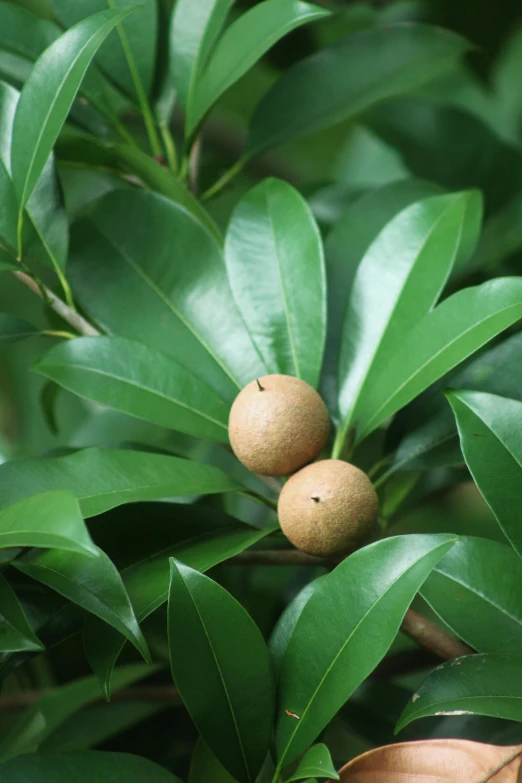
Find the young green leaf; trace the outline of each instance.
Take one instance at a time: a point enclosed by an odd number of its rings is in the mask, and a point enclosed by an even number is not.
[[[374,388],[388,362],[393,359],[411,331],[435,305],[451,272],[461,244],[470,204],[480,213],[480,200],[473,191],[459,194],[435,196],[413,204],[397,215],[383,230],[369,248],[356,272],[345,315],[339,361],[339,407],[342,424],[338,441],[340,446],[353,422],[360,423],[361,409],[365,405],[369,391]]]
[[[31,457],[18,459],[0,465],[0,509],[21,499],[49,489],[66,489],[80,501],[80,507],[85,517],[95,516],[124,503],[155,499],[238,491],[241,487],[237,482],[215,467],[184,459],[155,453],[126,450],[93,448],[81,450],[73,454],[60,457]],[[78,552],[78,531],[74,531],[73,542],[66,547]],[[52,538],[52,548],[58,548],[58,539]],[[34,508],[40,505],[31,498],[28,503],[32,502]],[[31,540],[27,545],[42,546]],[[1,519],[0,515],[0,542],[1,538]]]
[[[65,780],[77,783],[92,783],[96,779],[113,783],[177,783],[181,783],[180,779],[161,766],[141,757],[130,754],[94,751],[58,754],[33,754],[20,756],[0,766],[0,783],[54,783],[61,783]]]
[[[432,569],[452,546],[455,539],[445,535],[407,535],[387,539],[361,549],[349,557],[321,582],[305,606],[296,624],[282,660],[278,686],[278,710],[276,734],[277,753],[279,768],[295,760],[314,740],[362,681],[367,677],[386,653],[395,637],[408,606]]]
[[[403,339],[402,343],[367,393],[358,410],[358,441],[362,439],[427,388],[497,335],[522,318],[522,278],[496,278],[479,286],[465,289],[453,294],[422,319]]]
[[[463,537],[436,566],[421,589],[421,595],[449,628],[475,650],[486,653],[519,654],[522,644],[522,587],[519,582],[520,560],[510,547],[495,541],[471,537]]]
[[[206,113],[225,91],[236,82],[279,40],[290,32],[306,23],[319,19],[330,14],[327,10],[300,0],[265,0],[244,13],[224,32],[200,78],[195,87],[195,104],[187,130],[188,136],[193,133]]]
[[[96,61],[112,80],[131,98],[139,100],[140,94],[148,95],[152,89],[154,77],[158,29],[158,12],[155,0],[78,0],[72,3],[67,0],[49,0],[50,5],[58,19],[67,27],[77,24],[87,17],[103,11],[109,7],[124,13],[134,11],[131,15],[125,18],[119,23],[118,36],[101,46],[96,55]]]
[[[137,342],[117,337],[85,337],[63,342],[56,346],[34,365],[34,370],[84,398],[159,425],[195,436],[227,443],[229,406],[205,383],[172,359]],[[3,325],[0,318],[0,340]]]
[[[246,612],[226,590],[202,574],[171,558],[171,580],[169,594],[169,645],[173,678],[185,704],[202,737],[225,768],[241,783],[253,783],[268,753],[273,721],[274,703],[273,685],[268,652],[258,628]],[[207,709],[210,702],[214,709]]]
[[[173,557],[202,572],[250,547],[274,531],[272,527],[260,529],[251,527],[215,510],[201,506],[177,505],[174,524],[171,509],[161,504],[150,517],[147,541],[140,535],[140,527],[129,525],[129,521],[142,519],[143,508],[136,504],[136,517],[132,516],[129,508],[120,526],[113,522],[108,536],[97,530],[97,536],[105,550],[114,550],[114,557],[121,570],[121,575],[139,621],[143,620],[167,601],[170,576],[168,558]],[[105,694],[109,696],[112,671],[126,640],[115,631],[105,629],[102,634],[99,621],[91,616],[86,623],[84,631],[84,643],[88,659],[101,684]],[[123,552],[122,540],[131,545],[129,551]]]
[[[520,656],[506,656],[482,654],[455,659],[438,667],[428,675],[403,712],[396,726],[396,734],[415,719],[436,715],[456,716],[461,715],[483,715],[500,718],[522,721],[522,664]]]
[[[22,492],[18,493],[18,497],[3,498],[0,514],[0,548],[5,549],[13,547],[33,547],[57,549],[92,556],[97,554],[97,548],[93,543],[83,521],[78,503],[72,493],[67,491],[50,491],[37,494],[40,489],[25,486]],[[42,491],[49,488],[41,486]]]
[[[309,748],[305,753],[300,761],[297,769],[290,777],[286,779],[286,783],[308,779],[313,775],[316,778],[326,778],[329,780],[339,780],[339,776],[334,767],[331,758],[328,748],[323,744],[316,744]]]
[[[306,58],[292,67],[278,80],[261,101],[252,118],[246,144],[246,156],[253,157],[266,149],[323,129],[361,113],[375,103],[417,88],[448,70],[469,46],[465,40],[452,32],[427,26],[411,24],[378,27],[351,35],[329,47]]]
[[[197,88],[204,68],[222,30],[234,0],[200,0],[197,4],[191,0],[178,0],[174,7],[170,30],[170,65],[173,81],[185,113],[187,127],[191,126]]]
[[[11,726],[0,742],[0,760],[5,761],[20,754],[33,752],[48,735],[83,707],[98,698],[100,694],[99,685],[93,675],[69,683],[43,696],[20,716]],[[120,689],[148,675],[151,671],[150,667],[141,664],[122,667],[115,672],[115,688]],[[11,778],[2,778],[9,766],[1,764],[0,769],[0,781],[17,779],[16,775]],[[30,779],[36,781],[38,777]]]
[[[37,61],[22,90],[14,118],[11,163],[13,181],[20,209],[25,207],[41,175],[62,126],[66,119],[87,68],[99,47],[114,28],[130,11],[118,13],[109,9],[84,20],[64,34],[46,50]]]
[[[23,573],[51,588],[82,608],[95,615],[129,639],[144,658],[150,663],[150,656],[147,644],[136,619],[129,597],[124,586],[120,575],[112,562],[102,550],[98,550],[95,557],[55,550],[45,551],[31,550],[12,564]]]
[[[242,386],[267,372],[254,347],[232,297],[221,248],[207,229],[178,204],[154,193],[127,190],[110,193],[95,203],[86,218],[73,231],[70,268],[73,287],[85,308],[108,332],[134,339],[174,358],[213,388],[227,401],[232,400]]]
[[[227,232],[225,252],[228,274],[235,300],[254,342],[269,372],[286,374],[301,378],[314,387],[318,385],[326,334],[326,281],[322,243],[317,225],[308,205],[297,191],[283,181],[271,178],[265,180],[246,194],[235,209]]]
[[[522,439],[520,435],[520,424],[522,413],[522,402],[504,398],[482,392],[460,391],[447,394],[457,421],[463,454],[477,486],[492,510],[502,530],[518,554],[522,558],[522,532],[519,519],[518,508],[522,495]]]
[[[40,651],[45,648],[34,633],[26,617],[23,609],[14,591],[7,580],[0,573],[0,652],[25,651]]]

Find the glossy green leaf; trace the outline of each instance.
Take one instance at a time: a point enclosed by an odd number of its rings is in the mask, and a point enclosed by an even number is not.
[[[122,527],[120,536],[116,527],[113,535],[103,537],[97,531],[97,538],[103,548],[110,551],[109,540],[118,542],[114,555],[137,616],[140,622],[167,601],[169,585],[169,569],[168,558],[173,557],[202,572],[246,549],[261,540],[273,531],[271,527],[260,529],[253,528],[215,510],[200,506],[178,505],[173,508],[156,509],[148,524],[148,537],[145,543],[139,525]],[[93,618],[88,618],[84,633],[84,644],[91,666],[99,678],[105,693],[109,694],[111,673],[124,644],[124,639],[114,632],[100,634],[100,624]],[[131,547],[122,560],[122,539]],[[138,516],[146,513],[138,505],[137,510]],[[176,525],[172,522],[175,513]]]
[[[405,709],[396,725],[396,733],[417,718],[435,715],[485,715],[493,717],[522,721],[522,662],[519,656],[507,656],[483,654],[455,659],[438,667],[426,678]]]
[[[1,247],[0,248],[0,272],[11,271],[15,271],[19,270],[19,265],[10,254]],[[0,179],[2,169],[0,164]]]
[[[339,776],[336,771],[333,765],[328,748],[323,744],[316,744],[309,748],[305,753],[300,761],[297,769],[290,777],[286,779],[286,783],[308,779],[312,776],[316,778],[328,778],[328,780],[339,780]]]
[[[108,7],[118,10],[124,14],[131,10],[135,11],[127,18],[123,17],[118,29],[118,35],[102,46],[96,55],[96,61],[112,80],[130,96],[138,99],[141,92],[148,95],[152,88],[154,76],[156,42],[158,31],[158,14],[155,0],[95,0],[75,0],[74,4],[66,0],[50,0],[50,4],[57,18],[67,27],[75,25],[85,18],[103,11]]]
[[[100,696],[99,683],[91,676],[73,681],[44,695],[15,721],[0,743],[0,760],[5,761],[20,754],[32,752],[54,730],[76,712]],[[139,680],[151,672],[150,668],[142,664],[122,667],[115,672],[115,687],[119,689]],[[1,764],[0,769],[0,782],[9,766]]]
[[[397,215],[383,230],[371,245],[357,269],[347,306],[340,349],[339,368],[339,407],[345,434],[353,423],[362,419],[361,413],[369,393],[380,379],[383,369],[404,343],[405,338],[432,308],[438,299],[450,274],[456,259],[470,202],[480,211],[480,200],[474,192],[460,194],[435,196],[413,204]]]
[[[175,87],[181,104],[184,109],[187,127],[192,125],[192,118],[195,107],[196,90],[203,70],[222,30],[234,0],[201,0],[197,4],[190,0],[178,0],[174,7],[170,29],[170,67]]]
[[[4,313],[0,313],[0,343],[9,342],[14,342],[34,336],[39,331],[26,321],[16,316]]]
[[[501,332],[522,318],[522,278],[497,278],[476,287],[464,289],[450,296],[411,329],[390,361],[383,369],[376,383],[369,389],[359,408],[358,415],[359,426],[358,439],[362,439],[411,400]]]
[[[174,358],[202,379],[228,401],[234,398],[239,387],[267,372],[259,358],[233,301],[221,248],[205,228],[180,206],[156,194],[130,191],[110,193],[93,206],[87,218],[79,222],[73,232],[70,270],[73,287],[85,308],[108,332],[135,339]]]
[[[62,126],[65,121],[86,70],[97,50],[111,31],[130,11],[119,13],[109,10],[84,20],[64,34],[43,53],[36,63],[22,90],[14,118],[11,160],[13,181],[20,207],[25,207],[41,175]]]
[[[320,578],[312,581],[302,589],[292,601],[286,606],[272,632],[268,646],[271,659],[272,667],[276,681],[278,677],[280,668],[285,652],[298,620],[305,606],[320,584]]]
[[[329,47],[306,58],[292,67],[279,79],[262,100],[252,118],[246,145],[246,155],[251,157],[270,147],[316,132],[361,113],[376,103],[417,88],[448,70],[468,47],[464,39],[451,32],[427,26],[411,24],[378,27],[351,35]]]
[[[104,552],[99,549],[95,557],[53,550],[43,552],[36,550],[31,550],[12,564],[25,574],[51,588],[82,608],[95,615],[129,639],[149,663],[150,659],[147,645],[139,626],[121,577],[114,565]]]
[[[207,211],[201,204],[177,178],[149,156],[136,147],[120,145],[110,147],[149,188],[181,205],[204,225],[218,243],[222,243],[223,239],[217,226]]]
[[[424,469],[463,462],[455,418],[448,402],[441,392],[428,390],[425,397],[420,397],[401,412],[390,431],[390,444],[394,451],[390,471]],[[483,391],[522,400],[522,333],[517,333],[474,358],[462,369],[448,379],[444,386],[451,388]]]
[[[26,211],[30,219],[33,233],[25,231],[24,244],[27,255],[51,265],[58,271],[64,268],[68,253],[68,226],[62,194],[58,181],[53,154],[51,155],[45,165],[40,178],[26,206]],[[20,93],[9,85],[0,82],[0,188],[3,192],[2,200],[5,205],[5,211],[0,219],[0,233],[12,247],[17,247],[17,205],[12,182],[8,181],[11,174],[11,157],[13,125]]]
[[[314,740],[362,681],[367,677],[386,653],[395,637],[408,606],[432,569],[455,542],[449,536],[409,535],[385,539],[356,552],[346,559],[329,575],[323,578],[301,613],[287,647],[281,666],[278,690],[278,718],[276,732],[277,755],[280,767],[295,760]]]
[[[522,402],[482,392],[461,391],[448,393],[448,397],[456,417],[463,454],[477,486],[492,510],[502,530],[518,554],[522,557],[522,532],[518,511],[522,493],[522,440],[520,436],[520,424],[522,413]]]
[[[519,584],[520,560],[511,548],[499,542],[466,536],[457,543],[434,569],[421,589],[421,595],[454,633],[475,650],[486,653],[519,654],[522,646],[522,588]]]
[[[169,592],[169,645],[173,678],[187,708],[202,737],[219,760],[241,783],[253,782],[261,768],[268,752],[273,720],[274,700],[272,677],[268,652],[258,628],[240,604],[223,588],[212,580],[178,561],[171,559],[171,580]],[[207,709],[210,702],[214,709]]]
[[[144,758],[129,754],[94,751],[84,751],[75,753],[35,755],[25,755],[14,759],[0,766],[0,783],[62,783],[65,779],[69,783],[92,783],[96,779],[113,783],[177,783],[182,783],[179,779],[163,767]]]
[[[229,279],[236,303],[265,365],[271,373],[279,373],[300,377],[314,387],[318,385],[326,335],[326,281],[322,243],[317,225],[308,205],[296,190],[281,180],[269,178],[265,180],[246,194],[235,209],[227,232],[225,252]]]
[[[337,364],[343,319],[350,290],[359,263],[376,237],[397,214],[415,202],[440,193],[440,189],[436,184],[413,179],[408,179],[390,183],[369,191],[348,206],[326,237],[325,245],[328,291],[327,301],[328,307],[328,335],[326,348],[323,389],[333,410],[337,405]]]
[[[206,113],[225,91],[242,77],[276,42],[293,30],[307,23],[328,15],[327,10],[300,0],[265,0],[243,14],[228,27],[217,44],[215,49],[195,88],[195,108],[190,117],[191,122],[188,128],[188,135],[192,134]]]
[[[69,491],[44,491],[48,489],[65,489],[61,487],[55,488],[42,486],[37,488],[26,487],[24,492],[15,497],[3,497],[1,505],[3,509],[0,513],[0,548],[27,547],[53,548],[85,555],[94,555],[97,551],[84,524],[77,501]]]
[[[43,650],[44,647],[31,628],[15,593],[7,580],[0,573],[0,652],[30,651]]]
[[[78,498],[84,517],[94,516],[124,503],[180,496],[212,494],[237,491],[240,487],[234,480],[214,467],[175,457],[131,450],[103,449],[94,448],[82,450],[67,456],[51,458],[30,457],[17,460],[0,465],[0,508],[47,489],[66,489]],[[73,540],[78,541],[77,532]]]
[[[221,764],[201,737],[197,741],[191,761],[188,783],[208,783],[209,780],[213,783],[238,783]]]
[[[117,337],[85,337],[63,342],[50,351],[32,368],[70,391],[92,401],[165,427],[200,437],[227,443],[229,406],[208,386],[174,360],[137,342]]]

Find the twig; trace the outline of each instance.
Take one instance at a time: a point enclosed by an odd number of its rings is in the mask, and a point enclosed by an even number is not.
[[[201,157],[202,143],[202,136],[200,132],[197,136],[192,146],[189,159],[189,184],[191,192],[196,196],[198,192],[198,182],[199,166]]]
[[[110,702],[150,702],[177,705],[181,704],[181,698],[177,689],[169,685],[151,685],[149,686],[139,686],[123,689],[112,694]],[[53,692],[52,688],[45,690],[37,690],[8,694],[0,697],[0,711],[2,712],[14,709],[23,709],[32,705],[44,696]],[[99,699],[94,700],[94,703],[107,703],[101,694]]]
[[[30,276],[22,272],[14,271],[12,274],[22,283],[48,304],[57,314],[80,334],[86,336],[97,336],[101,333],[96,329],[78,313],[72,309],[49,289],[45,286],[40,287]]]
[[[255,565],[278,566],[297,565],[320,566],[329,568],[341,561],[328,560],[324,558],[308,555],[297,550],[290,549],[286,550],[255,550],[242,552],[225,562],[229,564],[245,566]]]
[[[480,779],[477,783],[487,783],[495,777],[499,771],[503,769],[514,761],[518,757],[522,754],[522,747],[519,747],[488,772],[484,777]]]
[[[447,660],[472,654],[476,652],[466,644],[447,635],[436,625],[423,617],[415,610],[410,608],[407,612],[402,624],[401,629],[404,633],[414,640],[421,646],[435,653],[440,657]]]

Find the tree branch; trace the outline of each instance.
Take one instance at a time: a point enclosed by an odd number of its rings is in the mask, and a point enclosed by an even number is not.
[[[182,703],[179,693],[175,687],[168,685],[146,685],[123,689],[112,694],[110,702],[140,702],[163,703],[175,706]],[[52,693],[53,689],[41,689],[3,695],[0,699],[0,712],[16,709],[24,709],[32,705],[45,695]],[[107,703],[101,694],[99,699],[94,700],[93,703]]]
[[[22,272],[14,271],[13,274],[19,281],[47,303],[57,314],[80,334],[86,336],[97,336],[101,333],[78,313],[71,308],[51,291],[50,289],[45,286],[40,287],[30,276]]]

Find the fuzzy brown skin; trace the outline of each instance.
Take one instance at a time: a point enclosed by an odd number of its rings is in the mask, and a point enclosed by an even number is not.
[[[377,495],[367,475],[355,466],[340,460],[324,460],[305,467],[289,479],[281,492],[278,505],[279,521],[284,534],[299,549],[307,554],[325,557],[348,552],[371,534],[378,515],[378,500]]]
[[[229,436],[232,448],[239,460],[254,473],[269,476],[284,476],[292,473],[318,456],[326,444],[330,428],[330,423],[327,408],[318,393],[307,383],[297,378],[279,374],[274,374],[259,378],[248,384],[239,394],[233,404],[229,419]]]

